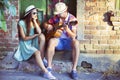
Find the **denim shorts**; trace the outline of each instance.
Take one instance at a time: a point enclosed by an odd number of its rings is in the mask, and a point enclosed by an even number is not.
[[[72,50],[72,39],[70,38],[59,38],[58,44],[55,49],[58,50]]]

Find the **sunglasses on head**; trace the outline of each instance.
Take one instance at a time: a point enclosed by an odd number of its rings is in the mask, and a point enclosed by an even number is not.
[[[36,12],[31,13],[34,15],[35,15],[38,13]]]

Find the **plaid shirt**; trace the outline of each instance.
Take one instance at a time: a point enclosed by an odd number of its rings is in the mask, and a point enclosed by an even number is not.
[[[59,16],[56,15],[54,16],[48,20],[48,23],[52,25],[57,24],[55,23],[59,23],[60,19]],[[78,20],[71,14],[69,12],[64,22],[65,23],[69,23],[71,21]],[[63,32],[60,38],[68,38],[68,37],[67,33],[64,29]],[[76,29],[77,31],[77,26],[79,25],[74,25],[76,26],[67,26],[71,29],[69,30]]]

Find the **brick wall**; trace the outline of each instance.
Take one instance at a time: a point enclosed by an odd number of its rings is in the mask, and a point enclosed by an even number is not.
[[[94,53],[101,54],[99,53],[110,54],[116,54],[120,53],[120,33],[119,29],[113,29],[113,25],[112,27],[106,19],[105,21],[105,18],[109,19],[104,15],[110,10],[113,10],[114,12],[115,6],[115,0],[77,0],[77,17],[79,21],[80,25],[78,33],[78,35],[80,39],[80,47],[81,53]],[[16,6],[17,10],[17,16],[8,18],[9,15],[7,14],[5,14],[6,19],[7,23],[7,32],[0,30],[0,55],[5,55],[10,52],[14,52],[18,45],[17,27],[16,25],[12,26],[14,22],[12,21],[15,20],[17,22],[19,18],[19,9],[18,7],[19,1],[17,0],[10,2],[12,3]]]
[[[81,5],[85,4],[84,5],[81,9],[80,11],[80,8],[77,9],[78,13],[77,11],[77,16],[80,23],[81,24],[83,24],[82,26],[80,25],[80,29],[82,29],[83,33],[82,32],[83,37],[84,38],[80,40],[80,45],[81,53],[93,53],[102,54],[100,53],[105,54],[119,54],[120,52],[120,36],[119,32],[120,32],[119,30],[112,29],[114,28],[110,21],[109,22],[109,18],[110,18],[108,13],[110,10],[115,11],[115,0],[81,0],[83,1],[79,0],[77,1],[78,5],[77,7],[81,6],[80,5],[79,3],[84,3]],[[79,15],[79,13],[81,13],[82,11],[83,15]],[[80,17],[81,16],[83,17]]]
[[[5,32],[2,30],[0,30],[0,58],[2,58],[7,54],[12,52],[13,53],[17,47],[18,45],[18,38],[17,34],[18,36],[17,29],[17,22],[19,18],[19,16],[18,12],[19,14],[18,9],[18,0],[13,1],[11,3],[15,5],[17,9],[17,15],[13,17],[10,17],[10,16],[6,10],[5,11],[5,15],[7,26],[7,32]]]

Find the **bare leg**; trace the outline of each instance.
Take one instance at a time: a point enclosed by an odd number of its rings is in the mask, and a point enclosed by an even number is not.
[[[51,39],[50,38],[47,50],[47,55],[48,63],[48,67],[52,67],[52,60],[55,53],[55,47],[57,46],[58,42],[59,41],[55,38]]]
[[[42,71],[46,72],[44,73],[48,72],[43,63],[42,60],[41,56],[40,51],[36,51],[35,54],[35,58],[37,63],[40,68],[41,66]]]
[[[42,60],[41,56],[40,51],[36,51],[35,54],[36,61],[39,67],[41,67],[41,68],[44,73],[43,77],[44,76],[46,78],[51,79],[49,80],[53,79],[52,80],[57,78],[53,76],[52,73],[48,72],[48,71],[45,67],[42,61]]]
[[[45,56],[44,52],[45,46],[45,37],[42,33],[39,37],[39,45],[41,54],[42,60]]]
[[[73,65],[72,69],[75,70],[76,70],[77,65],[79,56],[80,51],[79,46],[79,41],[75,39],[74,41],[73,39],[73,50],[72,54],[73,58]]]

